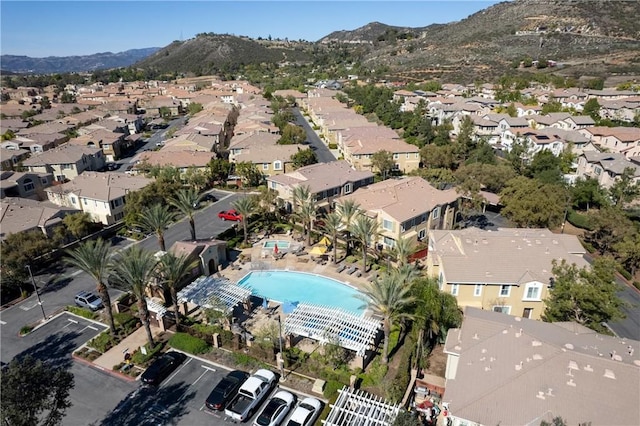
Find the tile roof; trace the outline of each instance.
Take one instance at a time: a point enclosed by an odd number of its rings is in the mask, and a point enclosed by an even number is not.
[[[445,271],[447,282],[455,283],[517,284],[534,279],[538,282],[547,283],[552,276],[552,260],[566,259],[570,263],[574,263],[580,268],[589,265],[583,256],[586,252],[576,236],[565,234],[554,234],[546,229],[512,228],[500,228],[496,231],[487,231],[476,228],[469,228],[461,230],[430,230],[430,239],[433,243],[432,254],[440,259],[440,268]]]
[[[84,155],[93,156],[103,150],[100,148],[70,144],[64,144],[55,148],[33,155],[22,163],[26,166],[40,166],[54,164],[66,164],[75,163],[80,160]]]
[[[487,425],[537,425],[544,416],[561,417],[569,424],[587,423],[617,425],[640,425],[640,412],[637,407],[640,396],[640,342],[601,335],[575,324],[553,324],[466,307],[462,328],[449,330],[444,353],[460,354],[455,377],[447,380],[443,401],[447,402],[452,416]]]
[[[430,185],[427,181],[419,177],[405,177],[398,179],[390,179],[358,189],[353,193],[340,198],[335,201],[340,202],[346,199],[351,199],[355,201],[366,211],[383,211],[400,223],[424,213],[430,212],[437,206],[451,203],[460,197],[454,189],[444,190],[439,190]]]
[[[292,186],[305,185],[310,187],[311,192],[316,193],[332,188],[341,187],[345,184],[351,182],[355,182],[371,178],[375,175],[369,171],[358,171],[352,168],[348,162],[343,160],[326,163],[319,163],[299,168],[295,171],[280,175],[269,177],[268,180],[276,182],[286,186]]]
[[[46,192],[51,192],[63,194],[73,193],[79,197],[87,198],[100,201],[110,201],[125,196],[128,192],[140,190],[154,180],[141,176],[131,175],[123,173],[99,172],[85,172],[68,182],[63,184],[45,189]]]
[[[631,168],[636,170],[634,176],[640,176],[640,165],[633,163],[622,154],[618,153],[611,153],[595,151],[584,151],[582,154],[589,163],[600,163],[604,170],[609,171],[617,175],[621,175],[626,168]]]
[[[1,227],[0,239],[4,239],[7,235],[33,229],[37,227],[45,227],[57,224],[61,221],[64,214],[77,211],[78,210],[66,207],[59,207],[48,201],[41,202],[29,199],[8,197],[0,200],[0,229]]]
[[[193,166],[198,167],[205,167],[216,154],[212,152],[198,151],[162,151],[156,151],[144,152],[138,155],[138,159],[141,161],[145,161],[151,165],[164,166],[172,166],[180,168],[185,168]]]

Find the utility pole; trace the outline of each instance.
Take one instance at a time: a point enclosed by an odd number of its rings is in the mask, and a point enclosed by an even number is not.
[[[278,365],[280,370],[280,374],[281,376],[280,381],[284,382],[286,379],[285,380],[284,361],[284,356],[282,344],[282,335],[281,318],[279,313],[277,319],[279,326],[279,333],[278,340],[279,342],[280,358],[278,361]]]
[[[35,293],[37,297],[38,305],[39,303],[42,313],[43,317],[43,321],[46,321],[47,319],[41,300],[38,291],[34,277],[33,277],[30,265],[26,265],[25,267],[28,271],[34,288]]]

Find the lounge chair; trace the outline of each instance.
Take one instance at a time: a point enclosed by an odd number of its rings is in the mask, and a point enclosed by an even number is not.
[[[347,267],[347,265],[345,264],[341,264],[343,265],[339,265],[336,269],[336,272],[339,273],[340,273],[346,269]]]
[[[347,275],[351,275],[355,273],[358,269],[358,267],[356,266],[352,266],[345,271]]]
[[[302,256],[308,254],[306,251],[302,250],[302,251],[297,252],[295,255],[299,257],[300,256]]]
[[[357,270],[354,275],[357,277],[361,277],[362,276],[362,272],[359,270]]]
[[[373,274],[366,280],[370,282],[371,282],[375,281],[378,277],[378,274],[376,273],[374,274]]]

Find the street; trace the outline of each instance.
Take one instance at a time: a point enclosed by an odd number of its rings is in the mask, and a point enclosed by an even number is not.
[[[309,144],[315,152],[319,163],[323,163],[335,161],[336,159],[329,149],[316,133],[306,119],[302,115],[302,114],[298,108],[292,108],[292,111],[296,118],[295,124],[299,125],[305,130]]]

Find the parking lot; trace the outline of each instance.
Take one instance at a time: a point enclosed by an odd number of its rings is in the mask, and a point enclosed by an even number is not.
[[[205,400],[216,384],[230,371],[189,356],[186,361],[182,364],[157,387],[150,387],[138,385],[136,389],[122,399],[115,409],[97,424],[107,426],[129,424],[152,425],[164,424],[181,425],[228,425],[233,423],[230,419],[226,419],[224,412],[211,412],[205,406]],[[258,413],[245,423],[251,425]]]

